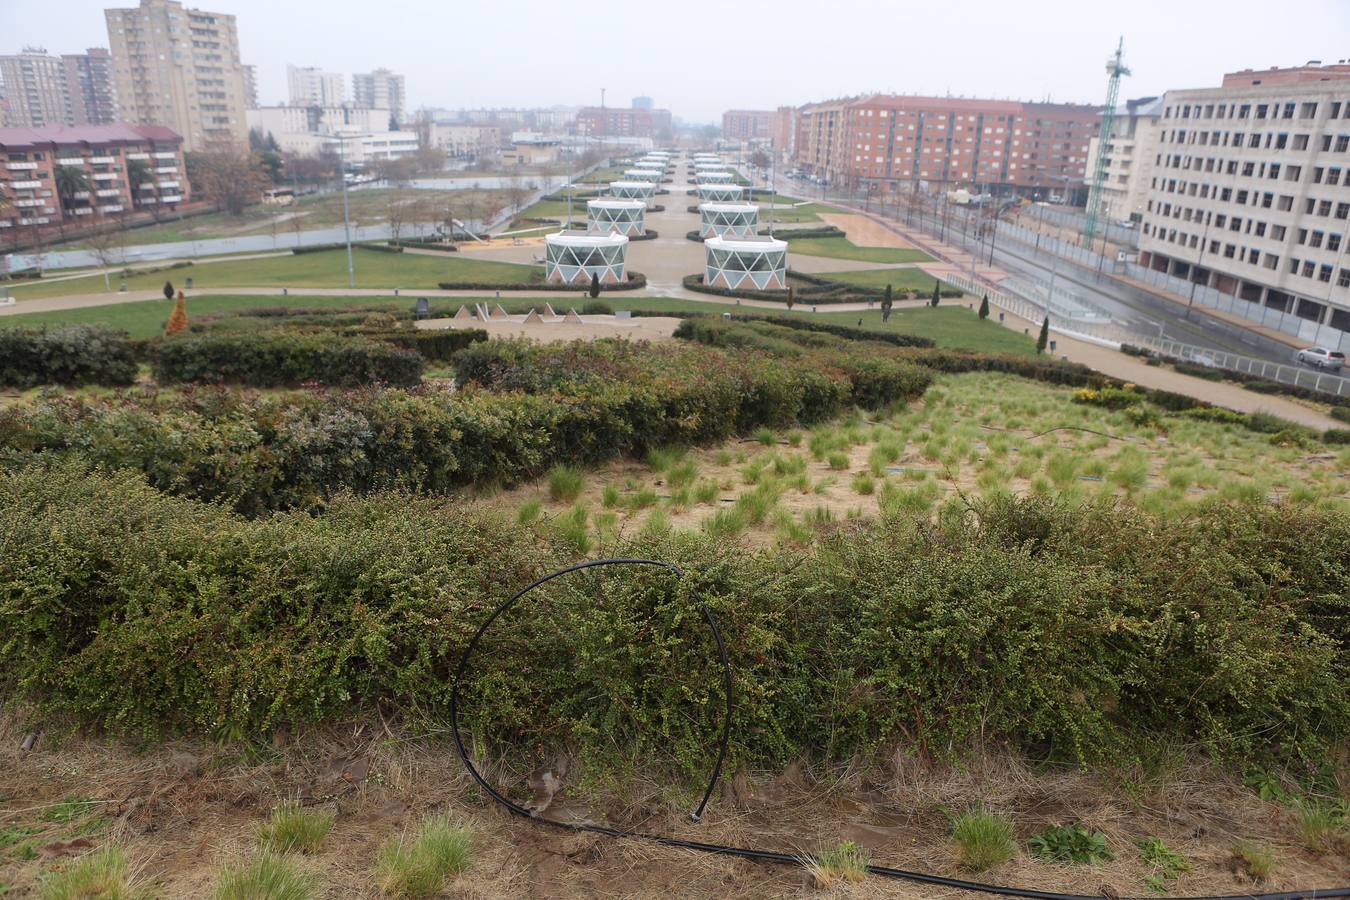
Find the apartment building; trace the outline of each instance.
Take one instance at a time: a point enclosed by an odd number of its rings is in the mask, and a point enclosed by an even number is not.
[[[1161,97],[1146,97],[1127,101],[1116,109],[1102,164],[1105,174],[1102,186],[1102,199],[1104,214],[1109,220],[1139,222],[1143,219],[1153,174],[1160,130],[1159,123],[1164,104]],[[1089,186],[1095,181],[1099,148],[1103,137],[1092,138],[1088,146],[1089,168],[1086,181]]]
[[[353,75],[353,95],[356,106],[366,108],[380,108],[389,109],[395,122],[400,123],[404,122],[406,103],[405,80],[403,75],[396,74],[387,69],[381,68],[369,73],[361,73]]]
[[[771,140],[775,134],[778,112],[771,110],[728,110],[722,116],[722,135],[724,139],[738,141],[763,140]]]
[[[84,54],[66,54],[62,56],[71,106],[71,125],[95,125],[112,124],[118,121],[119,111],[117,105],[113,74],[113,64],[110,52],[103,48],[89,48]]]
[[[42,127],[74,124],[73,108],[66,68],[61,58],[48,54],[44,48],[26,47],[18,54],[0,56],[0,80],[4,83],[9,104],[8,122],[15,127]]]
[[[467,123],[448,123],[432,122],[427,124],[431,145],[443,150],[449,158],[460,159],[474,159],[481,156],[495,154],[500,146],[501,138],[501,131],[497,126]]]
[[[576,114],[575,127],[578,134],[601,137],[656,137],[672,131],[672,117],[669,110],[654,108],[584,107]]]
[[[401,152],[406,143],[407,133],[390,131],[391,110],[381,108],[373,109],[345,106],[272,106],[249,110],[247,114],[249,128],[274,139],[282,151],[302,155],[315,155],[338,147],[334,136],[342,135],[347,149],[363,158],[367,155],[363,148],[370,145],[372,158],[381,158],[379,151],[389,141],[388,135],[397,134],[396,144]]]
[[[798,108],[790,106],[780,106],[776,111],[772,144],[775,151],[790,158],[794,151],[797,125]]]
[[[142,0],[138,8],[105,10],[113,63],[115,87],[122,118],[135,123],[165,125],[183,136],[187,151],[201,150],[218,143],[245,143],[247,138],[245,71],[241,61],[235,16],[189,8],[174,0]]]
[[[852,189],[907,190],[914,184],[961,185],[1034,197],[1063,197],[1070,202],[1085,192],[1082,184],[1088,164],[1088,145],[1099,126],[1099,106],[891,95],[874,95],[807,105],[799,111],[793,160],[798,166],[833,183]]]
[[[1303,335],[1334,346],[1350,347],[1350,260],[1345,256],[1350,239],[1350,65],[1314,65],[1227,74],[1221,87],[1166,92],[1158,124],[1160,133],[1140,236],[1140,264],[1233,297],[1232,309],[1244,317]]]
[[[242,66],[244,82],[244,104],[246,110],[256,109],[260,106],[257,85],[257,69],[255,65],[247,64]]]
[[[342,105],[346,100],[345,81],[343,74],[328,72],[312,67],[299,67],[287,64],[287,72],[289,105],[296,106],[333,107]],[[387,105],[382,108],[388,109]]]
[[[0,235],[8,228],[53,226],[64,220],[78,220],[162,207],[171,208],[190,199],[180,136],[166,127],[119,124],[108,125],[0,128],[0,193],[7,202],[0,205]],[[61,168],[79,171],[77,190],[66,190],[72,180],[58,172]]]

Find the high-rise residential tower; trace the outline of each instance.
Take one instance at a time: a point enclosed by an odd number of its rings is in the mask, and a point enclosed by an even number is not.
[[[131,123],[168,126],[184,137],[186,150],[202,150],[214,144],[246,142],[247,138],[245,73],[241,62],[235,16],[187,8],[175,0],[142,0],[138,8],[105,10],[114,70],[115,89],[122,118]]]
[[[302,106],[333,107],[342,105],[346,100],[344,78],[340,73],[327,72],[314,67],[300,67],[287,65],[289,105]]]
[[[110,124],[118,120],[118,111],[110,51],[102,48],[89,48],[84,54],[66,54],[62,56],[71,106],[72,125],[97,125]]]
[[[61,58],[50,55],[43,48],[25,47],[22,53],[0,56],[0,79],[4,83],[9,106],[8,123],[16,127],[39,127],[73,124],[72,104],[65,67]]]
[[[360,73],[353,75],[353,89],[355,105],[362,108],[375,108],[390,109],[391,117],[397,122],[403,122],[405,107],[405,83],[404,76],[396,74],[389,70],[381,68],[368,73]]]

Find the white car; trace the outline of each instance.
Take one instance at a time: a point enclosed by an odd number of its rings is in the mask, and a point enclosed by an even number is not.
[[[1346,359],[1344,352],[1318,347],[1311,347],[1299,350],[1296,356],[1299,363],[1323,369],[1338,371],[1344,366]]]

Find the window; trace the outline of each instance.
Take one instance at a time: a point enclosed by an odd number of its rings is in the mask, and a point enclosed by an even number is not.
[[[1301,104],[1299,115],[1302,118],[1311,118],[1315,117],[1317,108],[1317,102],[1305,102]]]
[[[1254,174],[1255,164],[1252,162],[1246,162],[1242,168],[1242,175],[1250,177]]]
[[[1293,207],[1293,197],[1289,195],[1280,195],[1277,202],[1276,208],[1281,211],[1291,211]]]
[[[1264,208],[1271,208],[1273,204],[1274,196],[1271,192],[1266,192],[1262,194],[1261,205]]]
[[[1350,148],[1350,135],[1341,134],[1336,136],[1334,148],[1336,152],[1346,152],[1347,148]]]
[[[1325,170],[1323,167],[1318,166],[1313,168],[1313,174],[1312,183],[1322,183]]]
[[[1288,145],[1288,140],[1289,136],[1288,133],[1280,133],[1276,136],[1275,143],[1275,149],[1286,149]]]
[[[1271,163],[1268,170],[1268,177],[1271,179],[1278,179],[1281,168],[1279,163]]]
[[[1300,274],[1306,278],[1310,278],[1314,277],[1316,270],[1316,266],[1314,262],[1307,260],[1303,261]]]
[[[1249,193],[1247,190],[1239,190],[1237,193],[1235,202],[1240,205],[1247,205]]]
[[[1279,263],[1280,257],[1277,255],[1267,253],[1263,258],[1263,266],[1269,270],[1273,270],[1277,269]]]
[[[1250,264],[1254,265],[1258,263],[1260,256],[1260,251],[1256,249],[1249,249],[1246,261]]]
[[[1231,220],[1229,230],[1234,231],[1240,231],[1242,226],[1243,220],[1239,217],[1234,216]]]
[[[1301,166],[1292,165],[1285,168],[1285,179],[1291,181],[1299,181],[1301,177]]]
[[[1267,118],[1268,104],[1260,104],[1256,106],[1255,118],[1259,119],[1263,119]]]
[[[1320,248],[1322,245],[1326,234],[1320,230],[1313,230],[1308,243],[1312,248]]]
[[[1254,234],[1258,237],[1264,237],[1266,232],[1267,224],[1265,221],[1255,223]]]
[[[1309,233],[1308,229],[1300,228],[1297,233],[1297,242],[1301,245],[1306,245]]]
[[[1325,283],[1330,283],[1333,268],[1330,264],[1324,264],[1320,266],[1318,273],[1318,280]]]
[[[1325,217],[1330,215],[1332,211],[1332,203],[1328,200],[1323,200],[1318,202],[1317,211],[1317,215]]]
[[[1308,146],[1309,138],[1308,134],[1298,134],[1294,136],[1292,147],[1295,150],[1306,150]]]
[[[1288,270],[1290,274],[1298,274],[1301,263],[1297,258],[1290,258]]]
[[[1294,102],[1286,102],[1284,105],[1282,118],[1289,119],[1294,117],[1296,105]]]
[[[1340,183],[1342,169],[1335,167],[1327,169],[1325,183],[1329,185],[1335,185]]]
[[[1341,268],[1338,274],[1337,285],[1341,287],[1350,287],[1350,269]]]
[[[1221,228],[1225,226],[1227,222],[1227,215],[1216,215],[1212,224],[1217,228]]]
[[[1271,230],[1271,237],[1273,240],[1282,241],[1285,239],[1287,232],[1286,226],[1280,225],[1272,225]]]
[[[1342,202],[1337,204],[1335,211],[1335,217],[1342,220],[1347,219],[1350,215],[1350,203]]]
[[[1327,235],[1326,245],[1327,249],[1332,252],[1337,252],[1340,250],[1342,241],[1342,235],[1337,233],[1332,233]]]

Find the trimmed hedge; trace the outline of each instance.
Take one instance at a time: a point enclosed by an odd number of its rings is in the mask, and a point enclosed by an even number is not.
[[[515,291],[520,290],[574,292],[587,290],[590,285],[567,285],[541,281],[535,282],[500,284],[469,282],[439,282],[438,287],[443,290]],[[602,291],[623,291],[640,289],[646,287],[647,282],[645,274],[636,272],[629,272],[624,283],[618,284],[601,285]]]
[[[447,328],[430,330],[410,329],[403,331],[362,333],[363,338],[390,344],[416,353],[425,359],[440,362],[451,362],[455,354],[474,343],[488,340],[488,332],[479,328]]]
[[[48,398],[0,409],[0,455],[19,460],[35,452],[74,456],[96,465],[138,469],[157,488],[199,499],[223,501],[248,516],[278,509],[319,507],[341,491],[366,492],[399,486],[438,495],[474,483],[514,483],[560,463],[577,466],[659,446],[707,443],[761,428],[822,421],[840,415],[856,391],[845,372],[816,358],[778,359],[753,351],[728,354],[713,348],[681,343],[654,345],[613,340],[545,347],[509,341],[475,342],[455,355],[460,391],[427,387],[414,391],[364,389],[345,392],[306,391],[273,396],[219,389],[108,397]],[[257,334],[244,339],[216,340],[216,348],[261,343]],[[421,361],[417,355],[366,340],[367,347]],[[894,387],[906,395],[923,387],[912,375]],[[204,366],[200,354],[186,354],[196,376]],[[165,343],[175,350],[207,337]],[[878,404],[904,398],[897,395],[867,397]],[[254,365],[275,365],[271,359],[249,356]]]
[[[334,250],[345,250],[348,245],[344,242],[329,243],[290,248],[293,255],[301,255],[311,253],[326,252]],[[392,246],[387,243],[361,242],[353,242],[351,245],[353,249],[362,249],[378,252],[403,253],[403,246]]]
[[[0,386],[26,388],[47,384],[76,385],[90,384],[127,385],[135,379],[137,367],[133,345],[125,333],[99,326],[72,325],[55,328],[0,328]]]
[[[680,566],[719,618],[731,659],[736,703],[730,766],[778,769],[793,760],[845,761],[903,745],[919,753],[947,754],[984,742],[1017,746],[1043,757],[1127,764],[1160,745],[1198,744],[1240,771],[1276,763],[1315,772],[1350,731],[1350,616],[1344,586],[1350,515],[1296,504],[1204,505],[1185,518],[1154,517],[1128,506],[1006,499],[976,502],[972,514],[921,524],[898,516],[826,534],[813,549],[740,548],[700,535],[617,544],[605,554],[669,560]],[[1,474],[0,683],[5,695],[116,733],[144,736],[179,731],[253,738],[283,726],[346,720],[384,705],[443,722],[454,664],[488,609],[530,580],[573,559],[541,533],[412,494],[337,500],[321,518],[292,513],[253,521],[154,491],[136,473],[91,471],[77,465],[30,464]],[[605,571],[602,606],[590,580],[560,582],[550,599],[502,617],[490,633],[462,695],[465,722],[495,755],[519,747],[569,747],[606,763],[616,753],[696,771],[708,764],[722,700],[708,636],[684,593],[648,570]]]
[[[343,388],[381,382],[406,388],[420,383],[423,364],[420,355],[388,344],[359,337],[288,332],[276,330],[243,336],[227,334],[199,335],[167,340],[153,346],[151,353],[155,379],[161,383],[188,382],[214,384],[231,383],[260,387],[277,387],[314,381]]]
[[[818,227],[806,228],[780,228],[772,232],[772,236],[781,240],[788,241],[796,239],[831,238],[847,238],[847,231],[832,225]],[[767,227],[757,231],[761,235],[770,235],[770,231]]]
[[[793,284],[799,305],[826,304],[863,301],[880,297],[881,291],[809,275],[790,269],[787,274],[789,282]],[[681,282],[686,289],[716,296],[777,301],[784,301],[786,291],[732,290],[704,285],[704,274],[692,274],[684,277]],[[944,297],[961,297],[962,291],[952,288],[943,288],[940,295]]]

